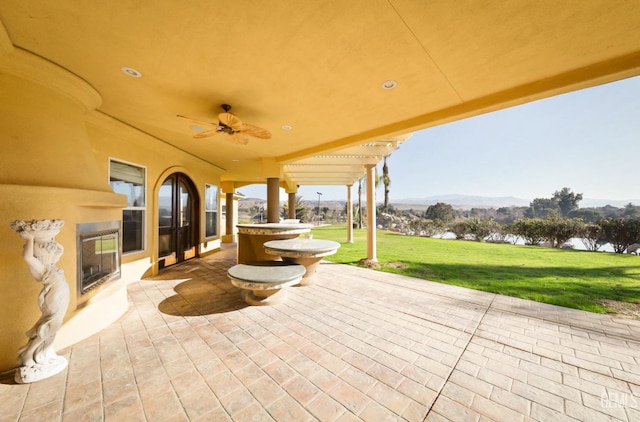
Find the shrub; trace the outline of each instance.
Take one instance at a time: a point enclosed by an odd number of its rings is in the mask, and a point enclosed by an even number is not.
[[[616,253],[623,253],[627,249],[629,245],[640,242],[640,221],[635,219],[611,218],[607,218],[598,222],[599,227],[600,226],[602,238],[607,242],[611,243]]]
[[[459,220],[450,225],[449,229],[453,232],[456,237],[456,239],[465,239],[466,236],[469,232],[469,226],[467,222],[463,220]]]
[[[552,217],[544,222],[545,230],[545,239],[550,243],[552,247],[561,248],[564,243],[571,238],[577,236],[584,225],[581,219],[576,219]]]
[[[601,227],[596,224],[586,224],[582,226],[582,227],[578,235],[587,250],[595,252],[606,242],[602,237],[601,232]]]
[[[546,238],[546,229],[544,220],[538,219],[530,219],[526,218],[514,222],[510,227],[511,234],[522,237],[525,241],[525,244],[537,246]]]
[[[481,242],[493,234],[498,230],[499,224],[492,219],[488,220],[483,220],[476,218],[472,218],[467,221],[467,230],[468,234],[472,235],[475,240]]]
[[[423,229],[423,224],[424,220],[418,217],[416,217],[410,220],[408,225],[410,230],[409,234],[412,235],[416,236],[420,236],[421,233]]]
[[[423,226],[423,231],[425,236],[432,237],[444,234],[447,230],[444,224],[441,220],[425,220]]]

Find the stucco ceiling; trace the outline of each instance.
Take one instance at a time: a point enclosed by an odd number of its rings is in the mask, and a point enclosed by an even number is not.
[[[356,171],[345,157],[351,148],[366,145],[379,147],[367,159],[387,154],[412,131],[560,93],[640,74],[640,2],[604,0],[523,0],[425,1],[409,0],[289,1],[133,0],[90,1],[86,0],[1,0],[0,17],[12,45],[51,61],[90,83],[103,96],[99,111],[227,170],[222,179],[250,184],[265,175],[265,164],[280,166],[288,182],[308,184],[345,183]],[[194,140],[190,123],[176,116],[180,114],[215,123],[222,103],[232,104],[234,113],[242,120],[271,131],[271,140],[252,140],[245,146],[225,141],[224,136]],[[124,65],[139,70],[143,77],[133,79],[120,70]],[[388,91],[380,86],[387,80],[397,80],[397,87]]]

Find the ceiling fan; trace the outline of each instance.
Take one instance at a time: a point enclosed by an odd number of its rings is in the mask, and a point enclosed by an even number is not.
[[[184,118],[199,125],[204,125],[214,128],[200,132],[193,136],[195,139],[210,137],[221,133],[227,135],[227,139],[233,142],[244,145],[252,138],[267,139],[271,139],[271,133],[265,129],[243,122],[236,116],[230,112],[231,106],[227,104],[222,104],[223,112],[218,115],[218,123],[214,123],[197,120],[183,115],[177,115],[177,117]]]

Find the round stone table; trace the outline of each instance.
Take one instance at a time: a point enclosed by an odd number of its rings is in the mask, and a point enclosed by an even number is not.
[[[267,262],[262,261],[246,264],[239,264],[235,265],[228,270],[227,274],[233,285],[242,289],[242,296],[246,303],[250,305],[273,305],[281,303],[286,299],[287,295],[284,288],[299,283],[306,271],[304,266],[275,261]]]
[[[275,240],[269,241],[264,243],[264,249],[267,254],[279,256],[286,262],[304,265],[306,269],[306,273],[299,285],[303,286],[313,284],[316,271],[319,264],[323,257],[331,255],[336,253],[340,246],[338,242],[326,240],[303,238],[293,238],[295,239]]]
[[[296,238],[301,234],[310,232],[312,225],[301,223],[263,223],[259,224],[237,224],[238,232],[237,263],[240,264],[248,262],[259,261],[274,260],[274,257],[266,254],[262,245],[268,241],[274,240]]]

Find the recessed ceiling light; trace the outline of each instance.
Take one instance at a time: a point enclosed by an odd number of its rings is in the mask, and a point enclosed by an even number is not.
[[[293,129],[293,127],[289,125],[283,125],[280,127],[284,130],[289,131]]]
[[[127,75],[133,77],[138,78],[142,77],[142,73],[135,69],[130,67],[122,67],[121,70]]]
[[[397,81],[393,80],[387,80],[382,83],[381,86],[383,89],[388,90],[394,89],[398,85]]]
[[[205,129],[203,127],[196,125],[189,125],[190,129],[196,132],[203,132]]]
[[[241,160],[237,159],[233,159],[230,161],[234,162],[238,162]]]

